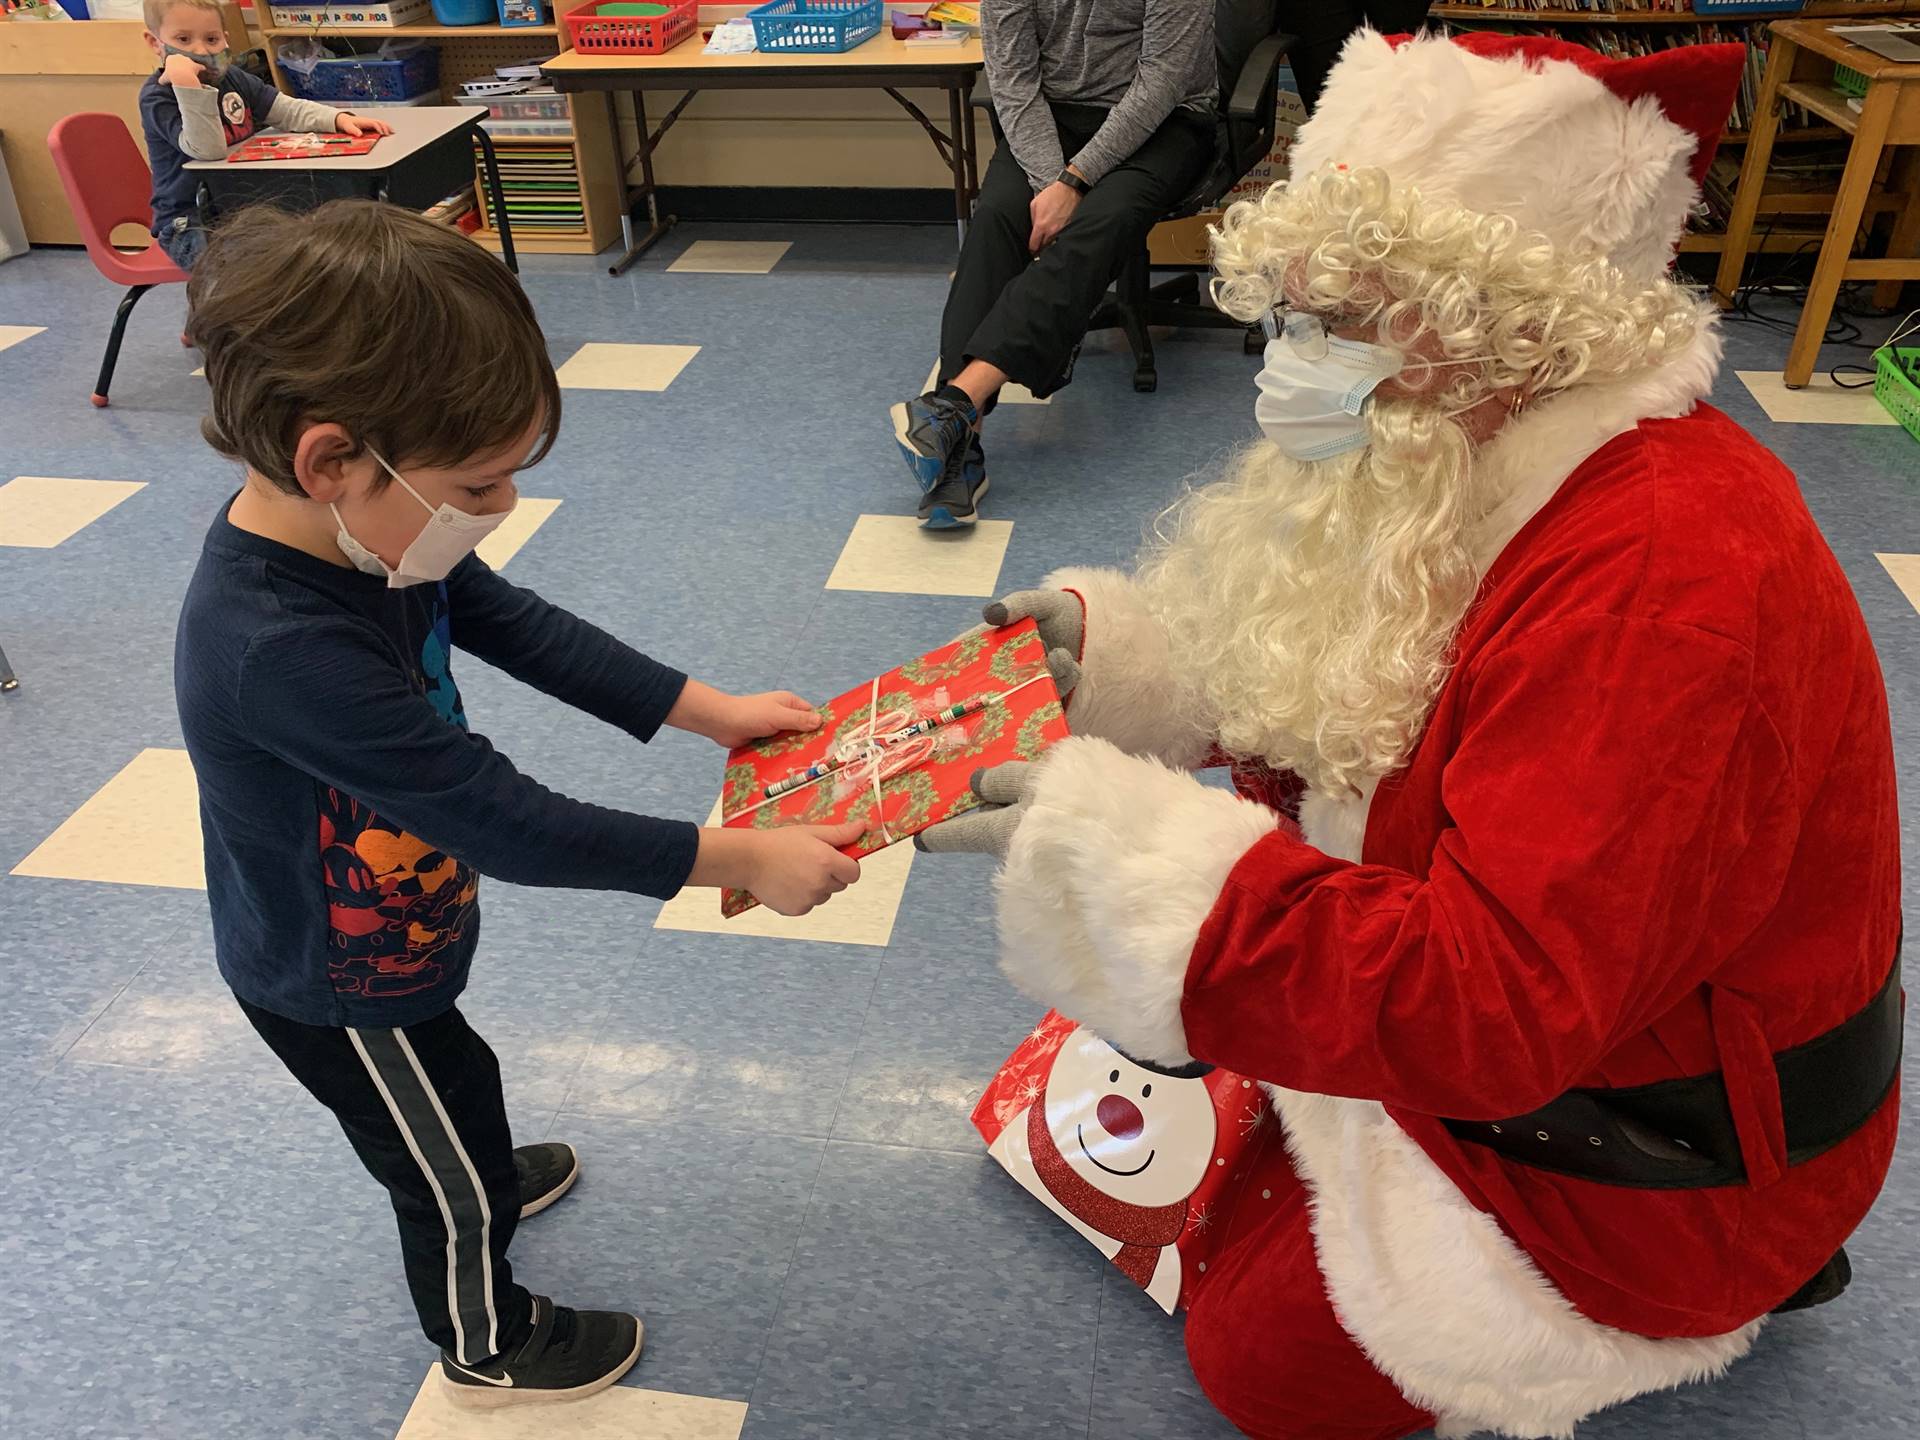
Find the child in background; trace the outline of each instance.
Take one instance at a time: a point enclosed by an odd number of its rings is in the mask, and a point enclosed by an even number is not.
[[[378,135],[393,133],[387,122],[357,117],[334,107],[281,94],[250,73],[230,66],[220,0],[144,0],[145,39],[162,64],[140,89],[140,109],[153,178],[152,233],[178,266],[191,271],[207,241],[204,229],[194,223],[196,183],[185,167],[187,160],[220,160],[232,145],[268,126],[288,131]]]
[[[666,899],[685,885],[745,888],[778,912],[799,915],[859,878],[859,863],[839,853],[863,826],[720,830],[585,804],[541,787],[469,728],[449,661],[455,646],[645,742],[663,723],[702,734],[724,749],[767,734],[818,728],[821,717],[792,693],[732,696],[689,678],[495,574],[473,550],[514,508],[517,472],[545,456],[559,427],[561,396],[544,339],[525,295],[500,262],[460,235],[398,208],[354,199],[295,216],[255,206],[221,225],[189,287],[192,338],[203,351],[212,403],[202,431],[217,451],[246,465],[246,484],[213,522],[179,620],[174,673],[182,728],[198,782],[217,962],[251,1024],[301,1083],[334,1114],[368,1171],[390,1191],[414,1303],[454,1401],[471,1407],[573,1398],[608,1387],[637,1360],[644,1332],[634,1315],[570,1310],[522,1287],[505,1257],[516,1223],[564,1194],[580,1168],[567,1144],[512,1145],[496,1057],[456,1008],[478,940],[480,873],[525,885],[624,890]]]

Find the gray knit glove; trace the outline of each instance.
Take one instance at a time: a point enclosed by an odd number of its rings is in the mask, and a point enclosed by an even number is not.
[[[914,843],[917,850],[929,853],[979,853],[1005,860],[1014,833],[1024,816],[1025,805],[1035,781],[1035,764],[1027,761],[1013,761],[973,772],[969,785],[981,803],[980,807],[914,835]]]
[[[1081,678],[1080,654],[1084,637],[1083,605],[1078,597],[1061,589],[1037,589],[1013,592],[986,604],[982,614],[987,627],[1000,628],[1026,618],[1034,619],[1061,699],[1065,698]]]

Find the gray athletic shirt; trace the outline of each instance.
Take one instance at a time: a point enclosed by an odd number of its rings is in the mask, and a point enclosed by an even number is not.
[[[1212,0],[982,0],[981,13],[986,69],[996,112],[1013,151],[1036,192],[1055,181],[1066,163],[1047,102],[1106,107],[1112,112],[1085,147],[1070,160],[1093,183],[1133,154],[1178,107],[1211,113],[1218,99]]]

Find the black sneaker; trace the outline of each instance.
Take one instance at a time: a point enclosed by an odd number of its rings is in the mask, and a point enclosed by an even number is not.
[[[574,1148],[563,1142],[548,1142],[518,1147],[513,1152],[521,1199],[520,1218],[525,1219],[549,1207],[569,1191],[579,1176],[580,1166]]]
[[[922,493],[930,492],[944,479],[954,457],[966,447],[979,414],[963,392],[949,386],[891,406],[890,412],[896,441]]]
[[[970,439],[966,449],[955,456],[956,464],[949,465],[948,471],[922,499],[918,511],[923,528],[942,529],[970,526],[976,522],[978,501],[988,490],[983,448],[976,433]]]
[[[611,1387],[635,1364],[642,1350],[644,1328],[636,1316],[614,1312],[580,1311],[556,1305],[546,1297],[534,1296],[532,1332],[522,1344],[475,1366],[460,1365],[443,1351],[441,1371],[450,1401],[465,1408],[486,1409],[520,1404],[580,1399]]]

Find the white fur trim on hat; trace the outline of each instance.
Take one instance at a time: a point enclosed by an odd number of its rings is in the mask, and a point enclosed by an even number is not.
[[[1003,970],[1021,991],[1069,1016],[1134,1058],[1164,1066],[1190,1062],[1181,1014],[1188,964],[1202,925],[1238,859],[1280,823],[1275,812],[1150,760],[1126,755],[1106,740],[1075,736],[1044,755],[997,885]]]
[[[1384,170],[1395,184],[1414,186],[1429,200],[1452,201],[1479,213],[1509,215],[1525,230],[1544,234],[1567,259],[1606,258],[1635,279],[1650,283],[1666,272],[1696,192],[1689,166],[1698,143],[1694,134],[1670,120],[1651,96],[1628,102],[1569,62],[1480,57],[1438,37],[1422,37],[1395,47],[1369,29],[1347,41],[1314,114],[1302,128],[1292,152],[1292,173],[1300,177],[1328,164]]]
[[[1212,736],[1197,718],[1197,707],[1178,682],[1164,627],[1149,609],[1136,581],[1111,568],[1068,567],[1047,575],[1043,587],[1072,590],[1083,598],[1085,613],[1082,679],[1066,702],[1066,717],[1073,734],[1103,737],[1130,754],[1151,755],[1180,770],[1197,767],[1211,748]]]

